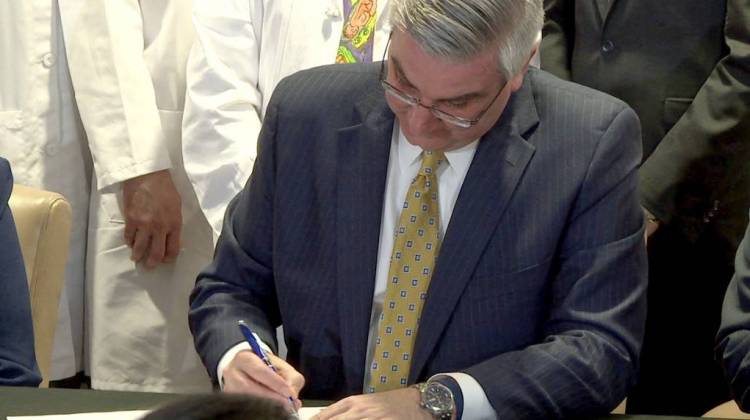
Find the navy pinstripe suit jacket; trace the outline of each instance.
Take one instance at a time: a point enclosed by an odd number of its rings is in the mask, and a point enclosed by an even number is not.
[[[29,386],[37,386],[42,380],[36,363],[30,303],[26,274],[13,218],[8,206],[8,201],[13,185],[13,179],[8,162],[0,157],[0,385]]]
[[[639,123],[633,111],[616,99],[532,69],[493,129],[482,138],[458,198],[440,252],[421,319],[409,379],[418,382],[437,372],[465,371],[479,381],[500,418],[581,415],[606,412],[623,398],[635,372],[645,317],[646,261],[637,185],[637,168],[641,157]],[[386,104],[376,65],[325,66],[296,74],[280,83],[269,106],[260,139],[259,153],[250,181],[229,207],[214,262],[200,275],[191,298],[190,322],[198,351],[212,376],[224,351],[241,340],[235,321],[248,319],[266,342],[274,343],[274,327],[284,324],[289,360],[308,380],[302,398],[333,399],[362,391],[388,157],[394,117]]]

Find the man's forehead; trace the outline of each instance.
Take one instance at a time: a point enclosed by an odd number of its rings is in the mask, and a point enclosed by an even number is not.
[[[485,52],[474,57],[460,58],[436,57],[427,53],[411,36],[402,32],[394,32],[391,41],[389,60],[399,75],[404,77],[415,87],[421,91],[429,88],[452,93],[456,96],[472,92],[483,91],[485,87],[496,87],[497,81],[502,78],[497,66],[497,52],[489,49]]]
[[[433,98],[435,101],[440,102],[465,100],[470,100],[483,97],[487,95],[487,93],[483,91],[460,91],[455,94],[450,96]],[[397,58],[391,57],[389,64],[393,67],[395,73],[399,79],[400,82],[405,84],[409,87],[414,87],[413,84],[407,75],[402,70]]]

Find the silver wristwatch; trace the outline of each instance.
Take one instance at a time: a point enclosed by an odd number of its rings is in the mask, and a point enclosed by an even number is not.
[[[434,382],[420,383],[413,385],[420,393],[420,406],[429,412],[432,417],[439,420],[450,420],[452,416],[454,408],[454,399],[451,390],[445,385],[439,382]]]

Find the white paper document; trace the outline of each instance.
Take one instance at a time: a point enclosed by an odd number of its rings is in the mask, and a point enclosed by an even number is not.
[[[59,415],[20,416],[10,416],[6,418],[9,420],[93,420],[97,419],[104,420],[138,420],[151,411],[147,410],[134,410],[132,411],[98,412],[99,413],[83,413]]]
[[[135,410],[133,411],[99,412],[95,413],[85,413],[58,415],[20,416],[10,416],[6,418],[9,420],[139,420],[151,410]],[[306,420],[310,419],[324,407],[304,407],[299,410],[300,420]]]

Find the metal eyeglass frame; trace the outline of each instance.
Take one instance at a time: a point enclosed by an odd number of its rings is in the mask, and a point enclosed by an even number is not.
[[[452,125],[462,128],[467,129],[477,124],[492,106],[500,95],[507,85],[506,81],[492,100],[475,118],[471,119],[456,116],[439,109],[434,105],[429,106],[422,104],[421,99],[408,94],[395,87],[385,79],[385,67],[387,54],[391,36],[389,36],[385,49],[380,71],[379,80],[386,94],[390,94],[394,98],[411,107],[418,106],[422,107],[428,110],[437,118]]]

